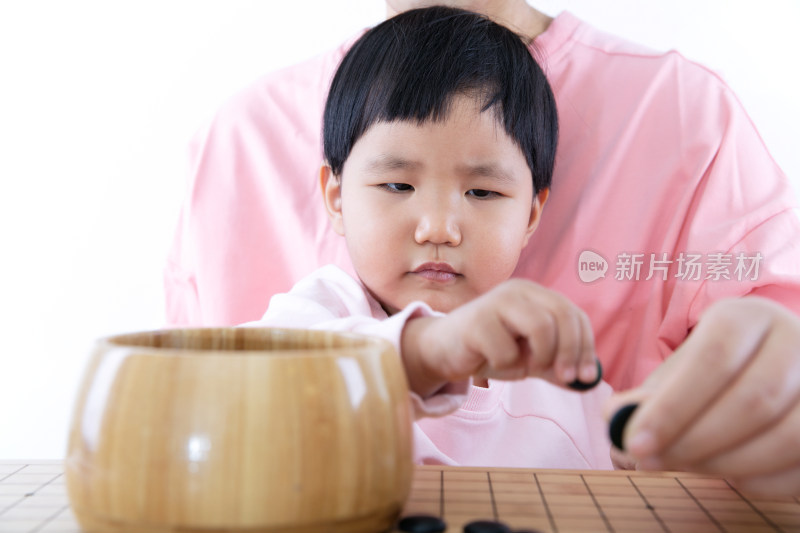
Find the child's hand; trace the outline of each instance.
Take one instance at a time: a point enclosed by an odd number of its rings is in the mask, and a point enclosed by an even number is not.
[[[617,395],[610,400],[607,411],[609,418],[620,406],[639,402],[623,433],[623,445],[641,469],[684,470],[721,475],[733,480],[741,489],[758,493],[800,494],[800,318],[772,301],[754,297],[722,301],[710,307],[682,346],[637,389]]]
[[[481,378],[520,379],[531,376],[542,377],[559,384],[566,384],[576,380],[591,383],[597,376],[592,330],[587,315],[563,296],[529,281],[512,278],[478,298],[439,318],[422,318],[410,320],[404,329],[401,344],[404,362],[412,390],[425,397],[446,383],[474,376]]]

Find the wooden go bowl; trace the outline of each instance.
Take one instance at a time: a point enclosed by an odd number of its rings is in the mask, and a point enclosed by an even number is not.
[[[397,354],[388,341],[344,333],[283,329],[224,328],[163,330],[115,336],[98,341],[78,396],[72,421],[65,469],[69,499],[77,520],[86,531],[141,532],[283,531],[298,532],[373,532],[389,529],[407,499],[412,474],[411,423],[407,381]]]

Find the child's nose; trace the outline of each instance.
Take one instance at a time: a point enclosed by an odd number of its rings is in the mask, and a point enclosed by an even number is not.
[[[415,233],[415,241],[420,244],[427,242],[434,244],[445,244],[453,246],[461,244],[462,236],[457,214],[454,210],[440,204],[425,210],[419,218]]]

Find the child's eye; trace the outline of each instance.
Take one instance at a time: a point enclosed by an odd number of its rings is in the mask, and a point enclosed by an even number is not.
[[[472,189],[466,192],[467,196],[472,196],[479,199],[484,199],[496,197],[500,196],[500,194],[496,192],[487,190],[479,189]]]
[[[378,186],[385,189],[386,189],[392,192],[406,192],[414,190],[412,186],[408,184],[402,183],[385,183]]]

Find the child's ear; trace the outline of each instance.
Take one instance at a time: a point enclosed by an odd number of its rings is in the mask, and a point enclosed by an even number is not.
[[[322,164],[320,171],[320,184],[327,212],[333,228],[336,233],[344,236],[344,228],[342,214],[341,183],[339,177],[334,175],[331,168],[326,164]]]
[[[534,198],[532,204],[530,217],[523,245],[526,245],[538,226],[541,216],[543,210],[549,196],[549,188],[546,188],[539,191]]]

